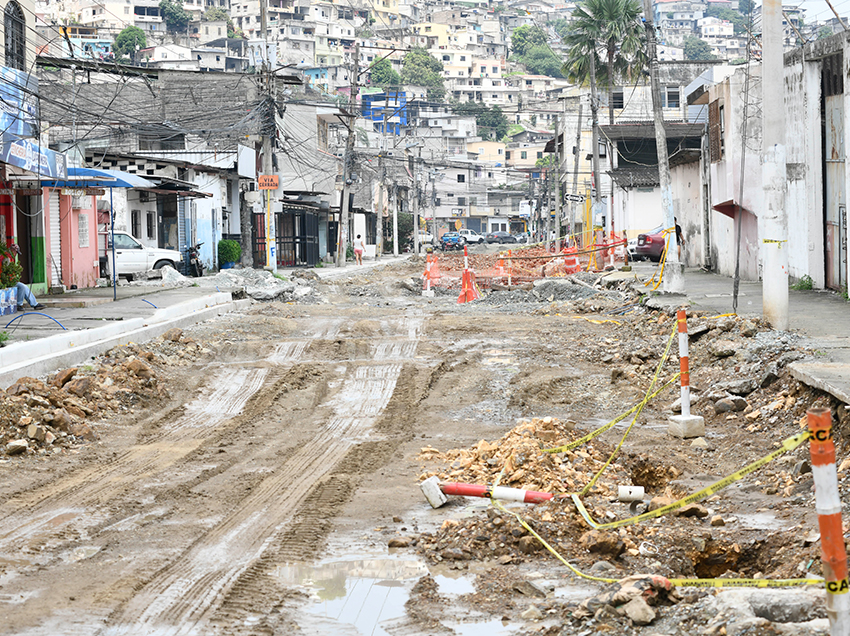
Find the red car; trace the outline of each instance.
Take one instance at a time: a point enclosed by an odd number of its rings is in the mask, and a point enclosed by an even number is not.
[[[665,246],[666,238],[663,226],[660,226],[648,232],[638,235],[637,244],[635,252],[638,257],[648,258],[651,262],[659,262]]]

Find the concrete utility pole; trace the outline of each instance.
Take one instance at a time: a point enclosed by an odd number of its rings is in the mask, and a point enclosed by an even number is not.
[[[338,233],[338,241],[336,261],[336,267],[344,267],[346,263],[346,253],[348,242],[348,230],[350,211],[350,191],[355,134],[355,126],[357,115],[357,103],[359,72],[359,43],[355,43],[354,56],[351,74],[349,112],[350,110],[350,120],[344,157],[343,176],[343,183],[340,206],[340,221]]]
[[[655,29],[652,16],[652,0],[644,0],[644,9],[648,51],[656,143],[662,203],[663,221],[665,228],[674,228],[675,224],[666,135],[661,101],[655,33]],[[680,292],[684,290],[684,275],[683,268],[678,258],[678,244],[675,228],[667,236],[667,251],[663,282],[665,292]]]
[[[556,235],[560,236],[562,209],[562,200],[560,187],[561,183],[562,141],[560,137],[561,135],[560,122],[558,114],[554,114],[554,120],[555,142],[556,140],[555,155],[556,162],[555,169],[555,200],[556,222],[555,220]]]
[[[576,218],[576,209],[578,205],[577,197],[578,193],[578,182],[579,164],[581,152],[582,116],[583,104],[579,101],[575,148],[574,153],[573,188],[572,194],[575,196],[571,204],[569,233],[575,236]]]
[[[263,70],[265,78],[269,112],[266,117],[272,121],[266,123],[266,128],[263,132],[262,147],[262,169],[264,175],[272,175],[274,171],[272,153],[272,132],[275,126],[274,79],[275,74],[272,62],[269,58],[267,12],[267,0],[261,0],[261,23],[263,47]],[[277,272],[276,230],[274,217],[271,202],[271,190],[265,190],[266,248],[266,268]]]
[[[414,253],[418,256],[420,252],[419,229],[419,186],[417,169],[418,167],[417,163],[411,154],[409,157],[409,165],[412,183],[411,188],[411,197],[410,206],[413,217],[413,237]]]
[[[763,317],[777,330],[787,330],[789,323],[788,311],[789,307],[787,230],[787,216],[785,208],[786,172],[783,36],[782,27],[781,0],[764,0],[762,7],[763,58],[762,65],[763,107],[763,139],[762,174],[764,194],[764,205],[760,221],[761,249],[763,268]]]
[[[398,233],[398,186],[394,184],[393,189],[392,205],[393,225],[393,252],[394,256],[399,256]]]
[[[590,102],[592,117],[592,164],[595,192],[591,218],[591,225],[594,226],[596,222],[596,216],[601,213],[602,209],[601,198],[601,180],[599,164],[599,135],[598,112],[598,97],[596,83],[595,52],[595,43],[594,50],[590,56],[590,73],[591,91]]]
[[[386,171],[384,161],[384,155],[387,150],[386,138],[387,114],[384,112],[383,123],[381,151],[379,157],[379,171],[380,179],[379,183],[378,208],[378,231],[376,251],[376,259],[380,258],[383,252],[384,236],[384,219],[383,215],[384,207],[384,193],[386,178]]]

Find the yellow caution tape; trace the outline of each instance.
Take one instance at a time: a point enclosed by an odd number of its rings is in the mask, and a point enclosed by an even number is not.
[[[594,324],[599,324],[612,323],[619,326],[623,323],[617,320],[611,319],[591,319],[586,317],[580,316],[576,316],[575,319],[581,319]]]
[[[611,529],[639,523],[646,520],[660,517],[691,504],[705,499],[762,467],[787,452],[793,450],[808,440],[811,435],[807,430],[782,441],[782,446],[768,455],[753,462],[743,468],[699,491],[661,508],[629,518],[601,524],[592,519],[576,493],[571,496],[579,512],[588,524],[595,529]]]

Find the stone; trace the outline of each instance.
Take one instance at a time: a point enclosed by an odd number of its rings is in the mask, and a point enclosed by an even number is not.
[[[526,596],[540,598],[545,598],[547,594],[546,590],[536,583],[532,581],[521,581],[514,584],[512,589]]]
[[[78,368],[69,368],[58,372],[54,378],[51,384],[58,388],[62,388],[74,377],[78,370]]]
[[[544,616],[543,612],[535,606],[533,605],[520,614],[522,619],[528,620],[532,620],[536,621],[541,620]]]
[[[26,452],[29,447],[27,440],[23,439],[16,439],[18,440],[13,440],[7,443],[5,447],[6,453],[9,455],[15,455],[20,454]]]
[[[667,506],[673,503],[673,501],[671,498],[663,496],[658,496],[652,498],[649,504],[648,511],[653,511]]]
[[[775,362],[768,364],[759,381],[759,385],[761,388],[765,388],[769,386],[774,382],[779,379],[778,365]]]
[[[691,503],[680,509],[674,513],[678,516],[683,517],[693,517],[704,518],[710,514],[707,509],[699,504],[695,503]]]
[[[89,425],[84,423],[76,423],[71,425],[68,432],[78,438],[84,439],[88,441],[93,441],[97,440],[97,435]]]
[[[597,530],[590,530],[581,536],[580,541],[581,545],[587,550],[592,553],[607,554],[618,556],[624,552],[626,548],[625,544],[621,539],[617,533]]]
[[[693,326],[688,324],[688,330],[689,340],[693,342],[709,331],[708,325],[704,324],[700,324]]]
[[[525,554],[532,554],[537,552],[542,547],[539,543],[534,537],[530,536],[525,536],[520,539],[518,543],[518,547],[521,552]]]
[[[724,340],[718,340],[710,345],[709,350],[712,355],[718,358],[727,358],[735,355],[737,348],[736,343]]]
[[[603,575],[613,574],[617,568],[612,564],[606,561],[596,561],[589,569],[589,573],[595,575]]]
[[[148,379],[153,377],[153,372],[150,366],[141,360],[135,358],[126,364],[126,369],[141,379]]]
[[[73,404],[67,403],[64,408],[67,412],[77,417],[84,418],[86,414],[82,409],[77,406]]]
[[[758,332],[758,328],[754,323],[749,320],[744,320],[741,325],[740,330],[741,335],[745,337],[754,337]]]
[[[746,378],[744,379],[724,383],[723,388],[729,393],[740,396],[747,396],[758,388],[757,382],[752,378]]]
[[[626,376],[626,371],[621,367],[616,367],[611,370],[611,384],[615,383],[620,378]]]
[[[710,447],[706,440],[702,437],[697,437],[691,442],[690,446],[696,448],[706,449]]]
[[[27,428],[27,437],[36,441],[40,442],[44,440],[46,432],[44,428],[35,424],[30,424]]]
[[[388,548],[406,548],[410,547],[411,543],[411,537],[400,536],[402,537],[393,537],[388,543]]]
[[[44,443],[46,445],[50,445],[55,441],[56,437],[52,432],[48,430],[48,431],[45,432]]]
[[[33,421],[33,418],[29,416],[22,416],[19,420],[17,424],[18,428],[25,428],[29,426]]]
[[[710,522],[710,526],[716,527],[725,526],[725,522],[721,515],[715,515],[711,518]]]
[[[74,422],[69,413],[63,409],[57,409],[53,414],[52,426],[57,429],[63,432],[69,432]]]
[[[26,401],[27,405],[33,407],[46,408],[50,408],[51,404],[48,400],[38,395],[31,394],[26,396]]]
[[[800,460],[794,467],[791,472],[793,476],[801,475],[812,472],[812,468],[810,462],[807,460]]]
[[[748,405],[747,400],[737,395],[733,395],[720,400],[714,404],[715,412],[719,414],[731,411],[736,412],[743,411]]]
[[[469,557],[459,548],[446,548],[440,552],[440,556],[445,560],[465,560]]]
[[[175,327],[168,330],[161,335],[162,339],[167,341],[178,342],[182,336],[183,330]]]
[[[675,415],[668,418],[668,434],[674,437],[683,438],[687,438],[700,437],[705,435],[705,425],[703,417],[695,415]]]
[[[85,376],[76,378],[67,383],[64,388],[68,392],[78,396],[79,397],[84,397],[90,392],[93,387],[93,379],[89,376]]]
[[[646,602],[641,596],[637,596],[624,605],[620,610],[636,625],[647,625],[656,619],[656,612]]]

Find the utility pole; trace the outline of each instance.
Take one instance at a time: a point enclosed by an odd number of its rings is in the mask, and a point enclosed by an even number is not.
[[[413,156],[410,154],[408,159],[412,182],[411,189],[411,197],[410,206],[413,217],[413,237],[414,253],[418,256],[420,251],[419,234],[419,190],[418,183],[417,164]]]
[[[393,250],[394,256],[399,256],[398,233],[398,186],[394,184],[393,189],[392,205],[393,223]]]
[[[383,118],[382,140],[381,151],[379,157],[379,172],[380,178],[378,200],[378,233],[376,251],[376,259],[380,258],[383,252],[384,236],[384,219],[383,215],[384,209],[384,191],[386,178],[386,174],[384,159],[384,155],[387,150],[386,138],[387,116],[385,111]]]
[[[344,267],[346,263],[346,253],[348,242],[348,229],[350,210],[351,165],[353,161],[353,156],[355,137],[355,125],[356,121],[359,72],[359,43],[355,43],[353,64],[351,73],[349,110],[350,114],[350,122],[348,128],[348,134],[343,162],[343,183],[340,206],[340,221],[338,233],[338,241],[336,261],[336,267]]]
[[[574,198],[571,202],[569,234],[575,235],[576,219],[576,208],[578,204],[577,200],[578,190],[578,179],[579,165],[581,150],[582,116],[583,105],[579,100],[578,116],[576,134],[576,141],[574,151],[573,191]]]
[[[664,227],[673,229],[667,235],[667,248],[666,263],[663,281],[665,292],[680,292],[684,290],[684,271],[678,257],[678,243],[675,227],[671,180],[668,157],[667,141],[660,96],[660,91],[657,52],[656,48],[655,29],[652,16],[652,0],[644,0],[644,8],[647,39],[654,121]]]
[[[772,327],[779,330],[787,330],[789,323],[788,253],[787,236],[787,216],[785,208],[786,180],[785,114],[784,105],[784,61],[783,57],[781,0],[764,0],[762,7],[763,75],[763,137],[762,174],[764,194],[764,203],[761,219],[761,250],[763,266],[763,315]],[[742,220],[739,212],[738,223]]]
[[[598,112],[598,99],[596,83],[595,50],[595,42],[590,55],[590,73],[591,91],[590,102],[592,117],[592,166],[595,191],[591,217],[591,225],[595,224],[597,215],[601,213],[602,209],[601,198],[601,180],[599,164],[599,135]]]
[[[563,145],[561,135],[560,122],[558,114],[554,114],[554,124],[556,147],[556,151],[555,156],[556,160],[555,173],[555,203],[556,217],[555,226],[557,231],[556,236],[561,237],[561,221],[562,213],[561,178],[562,149]]]
[[[272,62],[269,58],[268,35],[267,0],[260,0],[262,37],[263,45],[263,72],[265,79],[267,95],[266,94],[268,112],[263,132],[262,145],[262,167],[264,175],[272,175],[273,171],[272,144],[272,135],[275,129],[274,125],[276,113],[274,98],[274,70]],[[266,268],[277,272],[276,230],[271,203],[271,190],[265,190],[266,250]]]

